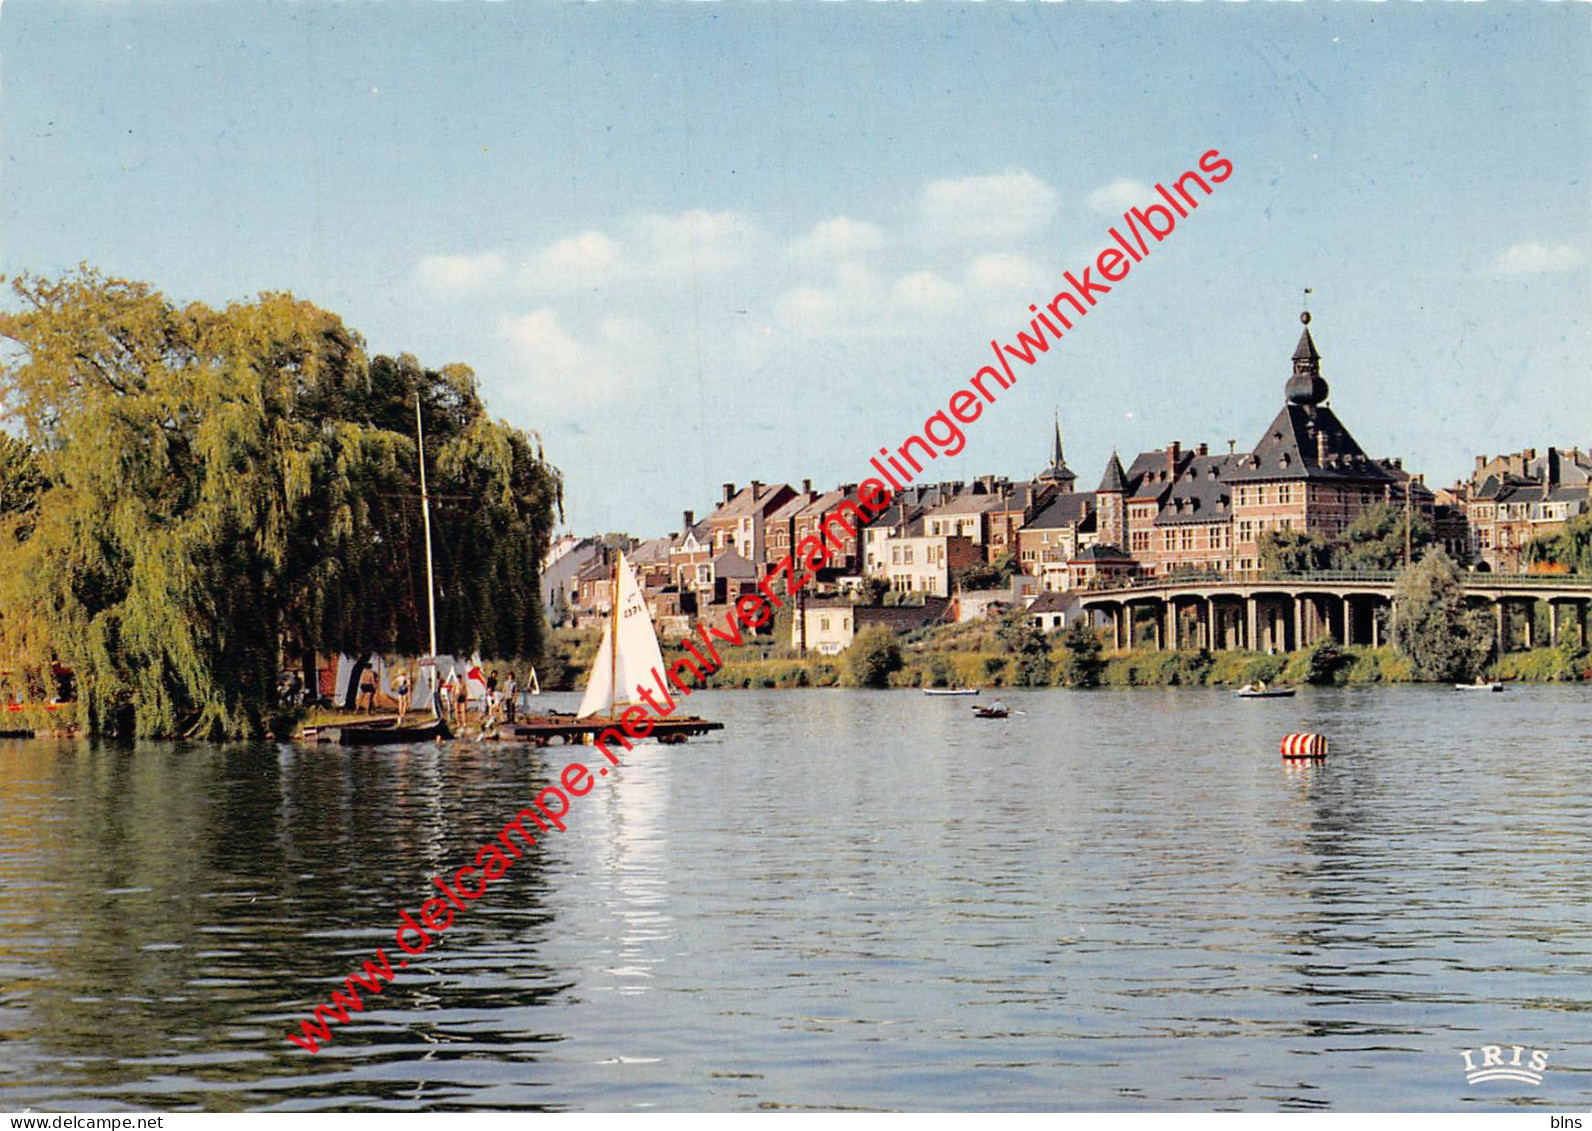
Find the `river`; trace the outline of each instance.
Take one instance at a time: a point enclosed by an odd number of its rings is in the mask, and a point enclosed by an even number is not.
[[[1492,1110],[1530,1103],[1561,1109],[1592,1103],[1592,688],[1538,685],[1491,696],[1413,687],[1303,691],[1295,700],[1241,702],[1213,689],[1006,693],[1010,720],[974,721],[966,700],[852,691],[698,692],[689,706],[728,729],[682,746],[642,746],[573,808],[567,833],[546,837],[315,1056],[283,1038],[379,946],[392,953],[398,906],[417,912],[434,873],[450,875],[572,757],[598,764],[591,749],[487,744],[395,751],[256,745],[0,742],[0,1109],[980,1109]],[[1543,1082],[1467,1082],[1463,1051],[1491,1044],[1546,1054]],[[1322,766],[1284,766],[1277,740],[1291,729],[1329,734],[1333,753]]]

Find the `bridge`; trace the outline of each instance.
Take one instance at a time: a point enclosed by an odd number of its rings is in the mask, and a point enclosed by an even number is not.
[[[1134,624],[1149,621],[1156,650],[1203,647],[1212,650],[1288,651],[1308,647],[1329,636],[1343,644],[1381,646],[1385,621],[1395,624],[1398,612],[1394,595],[1400,572],[1323,571],[1293,574],[1178,574],[1082,591],[1079,607],[1109,622],[1116,650],[1132,646]],[[1592,602],[1592,574],[1539,574],[1521,575],[1473,573],[1460,576],[1467,603],[1492,609],[1498,651],[1530,646],[1537,638],[1537,603],[1547,602],[1547,641],[1554,645],[1573,638],[1582,647],[1588,640],[1588,612]]]

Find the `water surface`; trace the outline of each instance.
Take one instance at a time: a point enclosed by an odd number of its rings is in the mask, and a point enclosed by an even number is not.
[[[1213,690],[1006,693],[1020,713],[1003,722],[973,721],[966,700],[844,691],[698,693],[689,704],[728,729],[681,747],[640,747],[575,808],[568,832],[542,841],[316,1057],[283,1036],[379,945],[391,953],[398,906],[417,911],[435,873],[451,874],[572,757],[598,763],[590,749],[491,745],[357,752],[325,747],[0,742],[0,1109],[747,1109],[752,1108],[1483,1109],[1522,1104],[1585,1108],[1592,1096],[1592,777],[1587,774],[1592,692],[1544,686],[1481,697],[1422,687],[1304,692],[1294,700],[1239,703]],[[1544,1084],[1466,1084],[1461,1049],[1517,1043],[1549,1054]],[[1330,734],[1334,753],[1325,766],[1287,769],[1276,755],[1278,737],[1296,728]]]

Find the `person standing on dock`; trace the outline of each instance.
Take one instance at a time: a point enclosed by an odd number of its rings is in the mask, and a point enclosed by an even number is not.
[[[514,673],[511,669],[505,676],[504,685],[504,697],[506,713],[506,721],[511,725],[515,723],[517,710],[518,684]]]
[[[401,725],[410,707],[411,695],[411,682],[409,673],[407,669],[400,669],[393,680],[393,689],[396,695],[398,703],[398,724]]]
[[[367,714],[373,714],[375,707],[375,699],[377,687],[374,667],[366,666],[360,676],[359,693],[356,703],[356,711],[362,711]]]

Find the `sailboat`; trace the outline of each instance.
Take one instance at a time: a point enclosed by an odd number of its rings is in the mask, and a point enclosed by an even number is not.
[[[634,704],[637,684],[653,688],[667,669],[644,595],[632,569],[621,551],[616,551],[611,586],[612,599],[608,622],[576,717],[582,719],[598,715],[616,718],[625,707]]]
[[[526,719],[517,730],[521,737],[593,735],[609,726],[622,726],[620,717],[626,708],[642,703],[636,688],[656,689],[655,700],[673,699],[680,693],[662,684],[668,670],[641,586],[623,552],[616,552],[611,579],[612,600],[607,622],[572,728],[569,715],[540,716]],[[721,724],[690,716],[653,720],[652,732],[659,742],[670,743],[723,728]]]
[[[428,489],[426,480],[420,395],[417,390],[415,398],[418,458],[426,561],[429,652],[421,661],[416,690],[423,691],[431,713],[431,721],[414,726],[399,726],[393,723],[340,727],[338,740],[342,745],[367,747],[431,742],[452,736],[439,710],[440,687],[437,676],[437,655],[435,613],[435,591]]]

